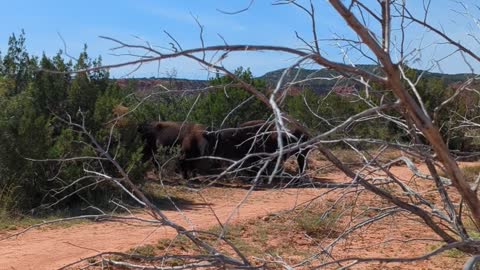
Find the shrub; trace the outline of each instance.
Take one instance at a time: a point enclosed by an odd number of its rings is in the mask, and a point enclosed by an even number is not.
[[[332,237],[338,234],[336,228],[336,224],[340,216],[339,212],[332,210],[325,212],[322,214],[313,211],[305,210],[300,214],[296,220],[297,225],[309,235],[313,237],[319,238],[328,237]]]
[[[467,180],[467,181],[472,182],[473,182],[476,180],[480,173],[480,165],[470,165],[472,166],[468,166],[464,167],[461,169]]]

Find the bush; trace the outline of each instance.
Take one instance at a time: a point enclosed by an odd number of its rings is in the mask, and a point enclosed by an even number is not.
[[[338,212],[334,210],[329,211],[322,214],[312,211],[306,210],[302,212],[296,220],[297,225],[303,230],[310,236],[318,238],[329,237],[333,237],[338,234],[336,228],[336,224],[340,216]]]
[[[472,166],[468,166],[461,168],[462,171],[465,176],[467,181],[470,182],[474,182],[480,174],[480,165],[470,165]]]
[[[244,89],[237,87],[226,87],[224,91],[219,90],[215,90],[203,95],[192,112],[192,121],[215,127],[235,127],[244,122],[252,120],[265,119],[269,116],[271,112],[266,106]],[[234,73],[245,82],[251,84],[257,89],[265,93],[266,89],[265,81],[254,79],[249,69],[245,70],[238,68]],[[210,81],[211,86],[220,85],[226,85],[234,83],[229,77],[218,77]]]
[[[115,82],[108,79],[108,73],[101,70],[87,74],[78,74],[72,78],[68,73],[74,69],[81,69],[101,65],[101,59],[91,60],[86,52],[82,52],[76,64],[66,63],[59,54],[51,59],[44,55],[40,61],[26,52],[24,43],[25,39],[23,33],[18,38],[14,36],[10,39],[8,52],[0,63],[0,149],[0,213],[5,214],[28,212],[33,209],[40,210],[40,206],[48,206],[45,211],[55,211],[60,208],[77,209],[83,204],[107,205],[110,199],[124,196],[120,190],[107,181],[94,177],[86,177],[85,169],[100,171],[115,177],[120,176],[116,168],[108,161],[96,159],[59,162],[53,160],[76,157],[97,156],[99,152],[86,135],[57,119],[61,117],[80,124],[84,119],[87,130],[96,138],[100,145],[106,148],[119,164],[129,172],[131,179],[138,184],[142,183],[146,166],[142,162],[142,142],[138,137],[136,131],[137,121],[131,116],[124,117],[121,121],[113,121],[120,105],[126,108],[135,101],[131,94],[134,90],[130,88],[120,89]],[[66,73],[33,72],[43,69],[61,71]]]

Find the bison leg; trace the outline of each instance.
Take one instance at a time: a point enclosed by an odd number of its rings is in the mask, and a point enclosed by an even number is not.
[[[297,154],[297,162],[299,169],[299,173],[303,173],[307,168],[308,164],[307,163],[307,156],[310,150],[309,148],[308,148],[301,151]]]
[[[181,173],[184,180],[188,180],[189,178],[189,176],[190,166],[188,161],[184,159],[180,159],[179,162],[179,168]]]

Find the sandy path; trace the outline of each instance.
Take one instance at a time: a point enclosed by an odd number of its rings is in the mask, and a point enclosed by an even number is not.
[[[156,227],[138,226],[116,223],[88,223],[65,228],[52,228],[33,230],[15,239],[0,241],[0,269],[55,269],[85,257],[104,251],[125,251],[133,247],[150,243],[155,243],[160,239],[173,237],[175,232],[164,227]],[[270,213],[292,208],[297,204],[307,201],[327,191],[323,189],[287,189],[282,190],[254,191],[232,220],[234,222],[263,216]],[[232,189],[210,188],[201,194],[209,200],[210,205],[222,222],[229,216],[248,191],[241,189]],[[187,210],[183,210],[184,215],[194,224],[196,229],[206,229],[218,223],[207,205],[193,205]],[[410,182],[412,174],[404,167],[394,167],[391,171],[403,181]],[[163,211],[169,218],[191,229],[182,215],[175,211]],[[321,175],[326,179],[337,181],[346,180],[342,174],[336,173]],[[417,184],[432,186],[433,182],[421,180]],[[418,169],[423,172],[427,171],[423,164]],[[400,250],[408,255],[414,250]],[[413,231],[418,230],[419,225],[412,226]],[[373,254],[378,250],[374,249],[367,252]],[[386,236],[375,235],[375,237],[381,239]]]
[[[157,228],[151,227],[142,227],[116,223],[90,223],[81,224],[66,228],[51,228],[34,230],[14,239],[5,240],[0,242],[0,269],[55,269],[77,260],[102,251],[125,251],[135,246],[150,243],[155,243],[158,239],[173,237],[175,232],[164,227]],[[239,212],[235,214],[233,221],[243,220],[263,216],[269,213],[291,208],[297,204],[311,199],[324,191],[308,189],[291,189],[279,191],[255,191],[242,207]],[[246,193],[246,190],[214,189],[206,192],[214,192],[215,196],[209,197],[211,206],[219,217],[222,222],[229,216]],[[206,205],[199,205],[183,212],[198,229],[205,229],[217,224],[211,211]],[[182,215],[174,211],[165,211],[166,215],[172,220],[189,227]]]

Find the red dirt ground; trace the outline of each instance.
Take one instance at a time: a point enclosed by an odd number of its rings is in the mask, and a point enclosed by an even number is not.
[[[30,231],[16,238],[2,241],[0,251],[0,269],[16,269],[20,270],[33,269],[55,269],[84,257],[90,256],[100,251],[124,251],[136,246],[155,242],[162,238],[169,238],[175,235],[174,231],[165,228],[139,227],[123,224],[105,222],[107,223],[97,223],[81,224],[66,228],[43,229]],[[311,199],[321,192],[320,190],[290,189],[289,190],[261,191],[254,191],[246,202],[234,216],[234,222],[253,218],[286,209],[292,208],[297,204]],[[229,189],[211,188],[203,195],[211,199],[209,203],[222,222],[226,220],[244,196],[247,191],[242,189]],[[191,210],[186,210],[182,213],[199,229],[206,229],[217,224],[216,220],[208,206],[203,205]],[[181,214],[175,211],[164,211],[170,219],[183,225],[188,226]],[[209,197],[207,193],[216,193],[215,197]]]
[[[159,239],[175,237],[174,231],[163,227],[159,228],[105,222],[97,223],[78,224],[67,228],[51,228],[35,229],[13,239],[4,240],[0,242],[0,269],[54,269],[88,256],[105,251],[125,251],[133,247],[156,243]],[[370,257],[379,256],[384,257],[391,254],[405,256],[420,255],[432,250],[428,244],[418,242],[410,243],[408,248],[402,248],[401,244],[393,242],[385,243],[380,248],[370,245],[374,242],[381,242],[399,237],[417,237],[436,238],[427,227],[410,218],[400,216],[394,224],[390,218],[369,228],[369,234],[358,234],[359,238],[351,237],[344,243],[338,246],[335,252],[336,256],[341,257],[359,255]],[[325,192],[327,189],[287,189],[283,190],[254,191],[232,220],[232,222],[242,222],[264,216],[270,213],[293,208],[298,204],[308,201]],[[248,191],[242,189],[209,188],[201,192],[203,196],[209,200],[210,205],[222,222],[229,216]],[[188,217],[191,224],[195,224],[195,229],[208,229],[218,223],[207,205],[198,205],[183,211],[183,215],[175,211],[165,211],[166,215],[171,219],[187,227],[192,228],[183,216]],[[412,264],[369,265],[361,265],[354,269],[458,269],[465,258],[451,259],[443,256],[434,262],[430,261],[424,261]],[[403,167],[395,167],[392,171],[406,181],[410,181],[411,173]],[[336,181],[341,181],[344,177],[339,173],[321,176]],[[423,185],[427,188],[432,184],[425,180],[418,180],[419,185]],[[335,194],[331,193],[323,199],[327,201],[335,198]],[[374,196],[366,195],[365,200],[375,200]],[[1,237],[14,232],[0,232]]]

